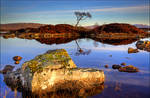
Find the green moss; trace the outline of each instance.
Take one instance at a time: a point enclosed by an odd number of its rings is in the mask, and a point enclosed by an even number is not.
[[[63,49],[59,49],[57,50],[51,50],[46,53],[45,54],[36,56],[33,60],[27,62],[28,67],[29,67],[31,72],[33,73],[37,71],[39,72],[43,70],[43,68],[47,66],[54,65],[54,66],[58,64],[60,64],[66,68],[70,66],[70,64],[68,63],[71,59],[67,52]]]
[[[31,60],[28,65],[28,67],[29,67],[31,72],[33,73],[37,71],[39,69],[40,65],[39,66],[38,61],[32,60]]]

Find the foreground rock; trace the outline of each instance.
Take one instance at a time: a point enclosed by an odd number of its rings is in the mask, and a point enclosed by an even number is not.
[[[129,66],[121,67],[118,69],[120,72],[139,72],[139,69],[135,67],[132,65],[127,65]]]
[[[129,55],[131,53],[135,53],[139,52],[138,49],[134,49],[130,47],[129,46],[128,51]]]
[[[42,72],[36,72],[33,77],[31,87],[32,85],[32,92],[39,93],[39,89],[41,93],[42,92],[52,92],[60,90],[58,89],[65,90],[79,90],[83,88],[87,89],[91,89],[96,86],[94,85],[99,85],[103,83],[104,81],[104,75],[103,71],[101,71],[94,69],[86,68],[88,69],[75,68],[77,69],[62,69],[52,70],[52,71],[47,67],[48,68],[44,68]]]
[[[141,50],[144,50],[150,52],[150,41],[139,41],[136,43],[136,47]]]
[[[25,62],[22,66],[22,68],[17,70],[18,71],[11,72],[3,76],[7,85],[14,88],[14,87],[18,87],[22,88],[27,91],[30,91],[35,94],[47,93],[61,91],[59,90],[64,90],[71,91],[77,93],[78,96],[81,96],[85,94],[87,90],[90,90],[96,87],[97,87],[101,86],[104,82],[104,77],[105,79],[104,72],[101,70],[94,69],[88,68],[77,68],[76,66],[66,51],[67,50],[62,49],[58,49],[56,50],[52,50],[48,51],[44,54],[36,56],[35,58],[29,61]]]

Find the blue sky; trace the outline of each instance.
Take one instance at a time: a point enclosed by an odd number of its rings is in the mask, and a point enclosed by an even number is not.
[[[65,23],[74,25],[76,22],[76,18],[74,14],[74,11],[87,11],[91,13],[92,14],[92,18],[84,21],[81,21],[80,25],[92,25],[96,23],[101,24],[99,25],[106,23],[112,23],[116,22],[120,23],[139,24],[145,24],[149,25],[149,0],[1,0],[1,22],[2,24],[7,23],[19,23],[24,22],[48,24],[61,24]]]

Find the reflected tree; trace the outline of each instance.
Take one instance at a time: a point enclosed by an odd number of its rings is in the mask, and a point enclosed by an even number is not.
[[[91,53],[91,49],[81,49],[81,48],[78,43],[76,39],[75,41],[77,45],[77,52],[75,54],[76,56],[83,55],[89,55]]]

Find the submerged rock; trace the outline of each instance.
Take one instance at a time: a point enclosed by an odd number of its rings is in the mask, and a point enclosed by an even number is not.
[[[143,50],[150,52],[150,41],[137,41],[136,46],[138,49]]]
[[[139,52],[138,49],[134,49],[130,47],[128,49],[128,53],[135,53]]]
[[[91,88],[97,87],[104,83],[104,79],[105,79],[104,73],[102,70],[87,68],[77,68],[77,67],[72,60],[68,54],[66,50],[62,49],[58,49],[54,50],[50,50],[45,53],[41,55],[36,56],[35,58],[29,61],[25,62],[22,66],[22,68],[15,71],[7,74],[4,76],[6,82],[9,82],[10,86],[14,87],[18,87],[16,83],[17,80],[19,84],[19,87],[24,88],[22,89],[28,90],[35,94],[44,93],[55,92],[60,90],[77,91],[81,96],[84,92],[83,93],[81,89],[88,90],[93,89]]]
[[[138,72],[140,70],[132,65],[127,65],[129,66],[121,67],[118,69],[120,72]]]
[[[108,68],[110,66],[106,64],[106,65],[103,66],[106,68]]]
[[[5,74],[8,72],[14,71],[13,70],[15,66],[10,65],[6,65],[3,70],[0,71],[0,73]]]

